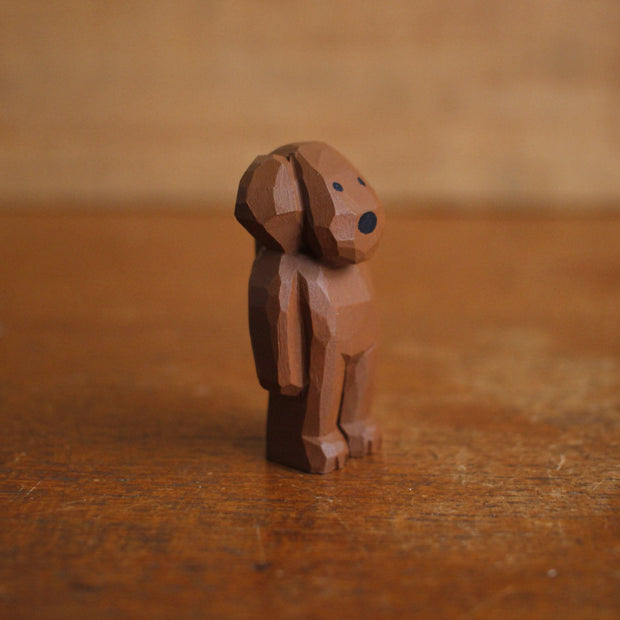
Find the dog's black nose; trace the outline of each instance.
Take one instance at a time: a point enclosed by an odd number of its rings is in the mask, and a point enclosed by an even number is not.
[[[358,224],[358,229],[364,234],[368,234],[372,232],[375,228],[377,223],[377,217],[373,211],[367,211],[361,215]]]

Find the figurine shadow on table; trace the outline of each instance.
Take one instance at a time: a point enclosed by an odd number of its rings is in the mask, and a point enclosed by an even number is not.
[[[267,428],[267,459],[311,473],[326,473],[344,466],[348,456],[360,457],[379,449],[380,432],[370,413],[378,327],[369,268],[366,261],[377,247],[384,224],[383,208],[370,185],[341,154],[323,142],[306,142],[282,146],[269,154],[258,156],[241,178],[234,215],[256,240],[256,254],[249,282],[249,326],[259,383],[269,392]]]

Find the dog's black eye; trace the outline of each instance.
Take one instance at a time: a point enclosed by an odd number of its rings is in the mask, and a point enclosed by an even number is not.
[[[358,229],[364,234],[368,234],[372,232],[375,228],[377,223],[377,217],[375,213],[371,211],[368,211],[362,214],[358,222]]]
[[[357,179],[359,183],[363,186],[367,185],[366,184],[363,180],[362,178],[358,177]]]
[[[343,191],[343,187],[340,183],[336,182],[334,182],[333,185],[333,187],[336,191],[341,192]]]

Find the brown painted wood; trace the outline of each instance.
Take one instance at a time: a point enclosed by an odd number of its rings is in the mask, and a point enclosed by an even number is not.
[[[378,247],[384,224],[384,210],[375,193],[349,161],[329,145],[317,141],[282,146],[269,155],[258,156],[241,177],[234,216],[255,237],[257,249],[249,281],[248,303],[250,335],[259,384],[269,391],[265,453],[270,460],[308,472],[324,474],[343,467],[349,457],[362,457],[377,451],[381,441],[380,430],[371,413],[378,334],[378,319],[370,270],[366,262]]]
[[[0,214],[0,550],[0,618],[487,618],[617,618],[620,613],[620,248],[619,219],[476,219],[388,217],[383,242],[372,263],[383,328],[375,410],[385,432],[382,452],[325,476],[310,476],[264,461],[264,393],[256,383],[246,323],[246,285],[254,248],[230,211],[220,215],[128,214]]]

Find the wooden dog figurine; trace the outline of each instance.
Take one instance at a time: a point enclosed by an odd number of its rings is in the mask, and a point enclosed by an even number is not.
[[[380,446],[380,433],[370,414],[378,326],[367,260],[377,247],[384,224],[384,211],[372,187],[339,152],[319,141],[286,145],[254,160],[241,179],[236,202],[235,217],[256,239],[256,254],[249,282],[249,325],[259,383],[269,392],[267,431],[267,459],[312,473],[326,473],[344,466],[348,456],[359,457],[374,451]]]

